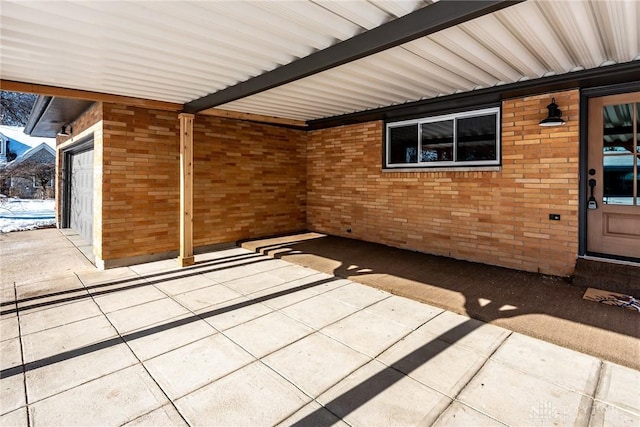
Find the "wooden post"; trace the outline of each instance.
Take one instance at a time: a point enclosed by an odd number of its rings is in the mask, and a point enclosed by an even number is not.
[[[178,262],[181,267],[192,265],[194,264],[193,246],[193,128],[194,114],[179,113],[180,127],[180,168],[181,172],[180,179],[180,251]]]

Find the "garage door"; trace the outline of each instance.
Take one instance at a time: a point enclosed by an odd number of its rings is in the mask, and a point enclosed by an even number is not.
[[[70,160],[71,168],[70,172],[69,201],[69,226],[85,239],[87,243],[92,243],[93,221],[93,156],[94,152],[92,149],[72,154]]]

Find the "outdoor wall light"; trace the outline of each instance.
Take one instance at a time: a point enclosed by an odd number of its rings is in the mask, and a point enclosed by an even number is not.
[[[58,134],[59,135],[63,136],[67,136],[71,135],[72,129],[71,125],[63,125],[61,129]]]
[[[548,112],[548,117],[540,121],[538,125],[548,127],[555,126],[560,126],[566,124],[565,120],[561,118],[562,113],[555,101],[555,98],[552,98],[552,102],[547,106]]]

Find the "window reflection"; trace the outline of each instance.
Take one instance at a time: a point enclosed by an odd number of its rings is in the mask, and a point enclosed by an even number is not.
[[[605,157],[604,162],[603,202],[606,204],[629,205],[633,205],[634,175],[634,171],[633,164],[635,155],[626,155],[624,156],[613,156]]]
[[[634,145],[633,124],[633,104],[622,104],[606,106],[603,111],[604,126],[603,133],[604,137],[603,144],[603,154],[610,155],[626,153],[632,153]]]
[[[417,123],[412,125],[395,127],[389,128],[389,137],[390,153],[389,164],[417,163],[418,141],[418,127]]]
[[[421,162],[454,161],[453,150],[453,119],[444,121],[429,123],[425,123],[421,125],[421,141],[422,147]]]
[[[479,116],[477,117],[462,118],[457,120],[457,132],[458,150],[457,152],[458,160],[463,161],[491,160],[496,158],[496,122],[494,117],[490,116]]]

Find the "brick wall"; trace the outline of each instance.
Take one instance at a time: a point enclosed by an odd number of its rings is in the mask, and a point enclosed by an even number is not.
[[[74,137],[59,137],[58,144],[64,148],[90,134],[96,136],[94,146],[97,176],[94,180],[96,191],[94,195],[94,250],[99,261],[109,265],[125,264],[136,257],[145,257],[177,251],[179,246],[179,121],[177,112],[158,111],[122,105],[105,103],[95,105],[73,124]],[[197,116],[194,127],[194,245],[198,247],[248,238],[302,230],[306,224],[306,165],[305,161],[306,141],[304,132],[273,126],[215,117]]]
[[[158,111],[122,105],[105,103],[103,111],[102,238],[102,260],[110,260],[177,251],[179,241],[179,122],[176,112]]]
[[[553,93],[566,121],[565,127],[539,128],[538,123],[546,114],[551,95],[547,94],[504,101],[502,107],[502,166],[500,171],[408,172],[383,172],[381,157],[384,126],[381,121],[309,132],[307,151],[307,221],[308,229],[431,253],[531,271],[567,276],[573,272],[578,248],[578,123],[579,91]],[[549,213],[561,214],[561,221],[549,221]]]
[[[196,116],[194,126],[194,247],[243,239],[304,230],[306,225],[306,166],[305,161],[306,141],[304,132],[285,128],[216,117]]]

